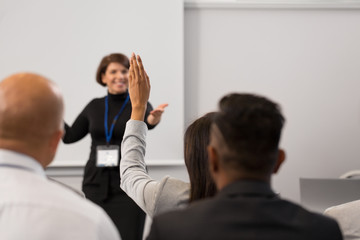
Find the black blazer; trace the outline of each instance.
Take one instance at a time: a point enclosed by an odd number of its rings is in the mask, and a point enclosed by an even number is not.
[[[279,198],[271,189],[270,185],[264,182],[250,181],[238,181],[227,186],[222,190],[213,198],[197,202],[193,204],[184,210],[166,213],[154,218],[150,233],[148,239],[196,240],[203,239],[214,239],[221,240],[226,239],[251,240],[342,240],[342,234],[336,221],[327,217],[318,214],[312,213],[293,203]]]

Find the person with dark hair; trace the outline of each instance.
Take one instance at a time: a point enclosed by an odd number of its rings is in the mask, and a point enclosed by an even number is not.
[[[210,136],[210,128],[215,112],[210,112],[199,118],[192,123],[186,130],[184,137],[184,159],[187,170],[189,175],[190,183],[190,194],[189,203],[198,200],[205,198],[214,196],[216,192],[216,188],[215,184],[210,175],[208,163],[208,159],[207,146],[209,144]]]
[[[93,99],[84,109],[76,119],[71,127],[65,123],[65,134],[62,141],[67,144],[76,142],[83,138],[90,132],[92,142],[90,155],[84,170],[84,177],[82,185],[82,189],[86,197],[103,208],[111,218],[119,230],[122,239],[129,240],[142,239],[143,230],[145,218],[145,213],[120,188],[119,164],[121,155],[120,151],[120,147],[123,136],[126,123],[130,117],[132,110],[128,92],[128,82],[129,60],[125,55],[118,53],[113,53],[103,58],[98,67],[96,75],[96,81],[101,85],[107,87],[107,94],[105,97]],[[160,122],[161,116],[167,104],[163,104],[154,110],[149,102],[147,102],[144,118],[147,128],[152,129]]]
[[[278,148],[282,129],[285,120],[277,104],[264,97],[251,94],[245,94],[233,93],[222,98],[219,105],[219,111],[214,118],[210,132],[210,142],[208,148],[210,173],[216,184],[218,192],[215,197],[194,203],[184,210],[166,213],[155,217],[153,221],[148,239],[188,239],[230,239],[273,240],[317,240],[321,239],[332,240],[342,240],[342,234],[336,221],[319,214],[311,213],[300,206],[289,201],[281,199],[271,188],[271,176],[278,171],[285,158],[285,152]]]
[[[130,99],[139,105],[133,104],[132,117],[127,123],[122,144],[122,160],[120,164],[121,186],[124,191],[151,217],[170,210],[183,208],[200,199],[213,196],[216,191],[216,187],[210,176],[208,169],[208,158],[206,148],[209,142],[209,135],[212,118],[215,113],[209,113],[193,122],[186,130],[184,138],[184,154],[185,162],[190,178],[190,184],[169,176],[165,176],[159,181],[154,180],[148,175],[144,158],[145,153],[147,128],[143,120],[144,107],[140,108],[138,105],[143,106],[147,100],[145,96],[142,100],[140,95],[150,91],[150,87],[136,91],[140,85],[135,85],[134,82],[139,81],[138,77],[143,76],[146,81],[146,76],[141,59],[138,55],[137,61],[133,56],[131,60],[132,64],[129,80],[130,84],[129,89]],[[133,90],[131,88],[133,82]],[[135,118],[137,114],[139,117]]]

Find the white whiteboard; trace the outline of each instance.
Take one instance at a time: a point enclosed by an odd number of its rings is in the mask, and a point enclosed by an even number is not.
[[[96,69],[102,57],[113,52],[120,52],[129,56],[133,51],[141,55],[151,80],[152,88],[150,101],[154,107],[165,102],[170,103],[160,123],[154,130],[149,131],[148,138],[147,159],[151,162],[171,161],[182,159],[183,117],[183,6],[182,0],[121,0],[88,1],[82,0],[77,1],[65,0],[59,1],[37,0],[28,1],[24,0],[0,0],[0,79],[19,71],[29,71],[39,73],[57,82],[64,94],[65,106],[65,119],[67,123],[71,124],[89,101],[96,97],[100,97],[106,95],[106,90],[95,82]],[[90,136],[72,145],[60,145],[58,153],[52,165],[60,165],[69,166],[84,165],[90,152]]]

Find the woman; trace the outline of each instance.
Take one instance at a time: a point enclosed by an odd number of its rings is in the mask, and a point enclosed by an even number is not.
[[[149,80],[143,67],[140,56],[136,60],[134,56],[131,58],[130,79],[129,77],[130,86],[129,91],[132,102],[134,102],[131,118],[127,123],[122,144],[122,150],[123,156],[120,164],[121,184],[121,188],[151,217],[160,213],[171,210],[185,207],[192,202],[204,198],[213,196],[216,191],[216,187],[210,176],[208,168],[208,163],[207,146],[209,142],[209,134],[212,118],[215,113],[209,113],[198,119],[187,128],[184,138],[184,154],[185,162],[190,178],[190,185],[178,179],[166,176],[159,181],[152,179],[147,173],[144,157],[146,145],[146,136],[147,130],[146,125],[142,120],[145,112],[141,106],[144,106],[147,101],[150,89]]]
[[[145,214],[119,187],[119,178],[120,146],[123,136],[126,122],[129,120],[132,110],[128,92],[128,82],[129,60],[125,55],[118,53],[113,53],[103,58],[100,63],[96,75],[96,81],[101,85],[107,87],[107,95],[102,98],[93,99],[84,109],[76,119],[70,128],[65,122],[65,129],[66,133],[63,138],[63,143],[73,143],[81,139],[90,133],[92,139],[90,156],[85,167],[83,183],[82,189],[88,199],[101,206],[108,214],[114,222],[118,229],[122,238],[126,240],[141,239],[142,235],[145,218]],[[161,105],[156,109],[152,111],[152,106],[148,101],[144,119],[146,126],[150,129],[154,128],[159,122],[166,104]]]

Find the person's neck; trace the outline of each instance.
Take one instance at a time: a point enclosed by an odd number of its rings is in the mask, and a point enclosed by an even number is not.
[[[41,164],[44,169],[48,164],[45,164],[45,161],[42,160],[42,152],[40,148],[38,148],[31,146],[27,143],[21,141],[9,139],[0,139],[0,149],[4,149],[23,154],[28,156],[34,159]]]
[[[271,176],[267,176],[251,174],[236,174],[236,175],[233,173],[224,173],[217,177],[216,182],[217,189],[220,190],[229,185],[235,182],[240,181],[246,180],[255,181],[261,181],[270,184],[271,182]]]
[[[126,92],[118,94],[113,94],[109,92],[108,91],[108,96],[109,100],[114,101],[120,101],[126,99],[127,95],[128,95],[128,91],[126,91]]]

